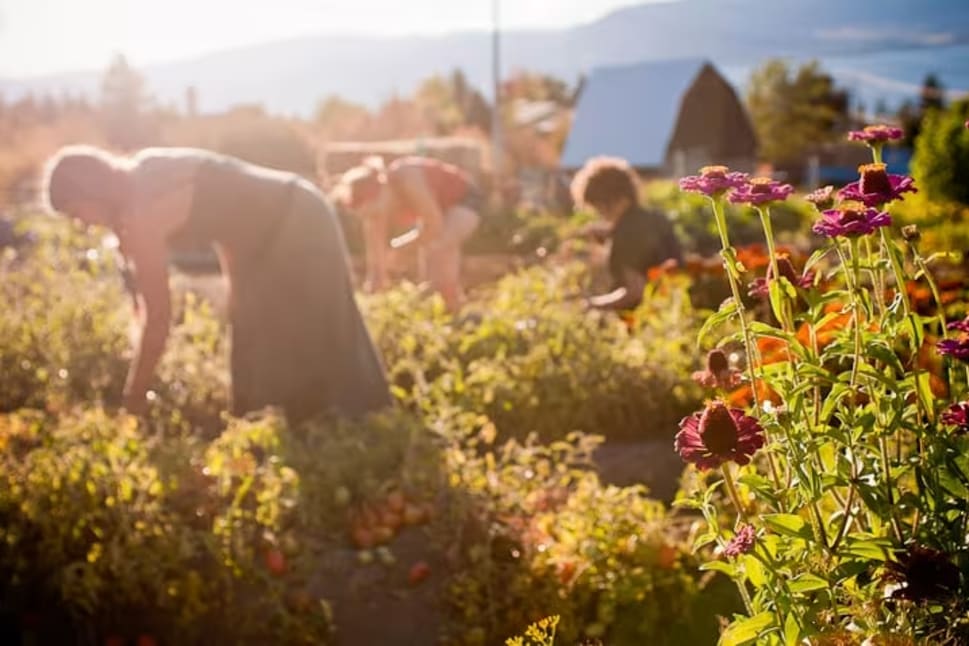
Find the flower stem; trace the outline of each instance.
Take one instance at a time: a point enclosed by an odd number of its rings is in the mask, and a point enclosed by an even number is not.
[[[746,513],[741,503],[738,492],[737,492],[729,466],[729,464],[725,464],[721,465],[721,473],[723,474],[725,485],[732,502],[736,509],[741,520],[747,521]]]
[[[736,270],[736,261],[732,252],[722,203],[718,199],[710,198],[711,203],[721,241],[722,249],[721,254],[723,258],[728,279],[739,320],[747,356],[746,362],[751,391],[751,396],[754,407],[759,413],[761,409],[757,387],[757,378],[754,367],[757,360],[757,349],[751,332],[747,324],[745,308],[741,297]],[[777,488],[781,488],[780,479],[776,464],[772,455],[768,451],[767,458],[772,477]]]

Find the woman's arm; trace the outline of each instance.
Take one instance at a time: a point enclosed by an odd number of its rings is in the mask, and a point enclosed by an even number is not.
[[[374,214],[363,220],[363,225],[365,242],[366,282],[368,289],[376,291],[386,288],[388,282],[388,269],[387,246],[388,230],[386,217],[382,214]]]
[[[126,247],[135,267],[134,279],[138,302],[136,310],[140,332],[124,389],[124,407],[136,415],[144,410],[146,403],[146,395],[167,341],[171,320],[171,300],[168,281],[167,250],[163,236],[132,235],[127,242]]]
[[[590,298],[588,302],[591,307],[598,309],[620,310],[636,308],[641,302],[646,283],[645,277],[637,272],[628,269],[623,272],[624,284],[611,292]]]
[[[395,179],[397,183],[399,193],[406,202],[408,207],[420,216],[420,227],[417,239],[423,245],[431,244],[440,236],[443,229],[444,215],[426,181],[423,173],[417,168],[402,168]]]

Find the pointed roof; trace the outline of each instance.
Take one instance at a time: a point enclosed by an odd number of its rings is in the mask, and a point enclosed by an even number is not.
[[[683,96],[695,81],[708,62],[702,59],[655,61],[593,69],[580,96],[573,123],[562,156],[561,165],[566,168],[579,168],[591,157],[605,155],[622,157],[635,167],[658,167],[664,164],[668,147],[679,115]]]

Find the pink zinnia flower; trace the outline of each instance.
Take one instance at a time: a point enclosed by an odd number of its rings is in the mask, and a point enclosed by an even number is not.
[[[902,129],[900,128],[880,124],[878,125],[870,125],[859,131],[849,131],[848,138],[849,141],[860,141],[870,145],[875,144],[883,144],[889,141],[894,141],[902,139],[904,133]]]
[[[791,185],[778,182],[769,178],[755,178],[732,191],[728,198],[733,203],[742,203],[757,206],[771,202],[786,200],[794,190]]]
[[[830,209],[834,204],[835,199],[833,186],[829,185],[824,187],[819,188],[805,196],[805,200],[812,203],[820,211]]]
[[[745,415],[741,409],[728,409],[724,403],[715,401],[708,404],[704,410],[682,419],[675,440],[675,448],[683,460],[695,464],[700,470],[715,468],[728,461],[733,461],[740,465],[747,464],[754,453],[764,445],[763,430],[758,421],[752,417]]]
[[[784,256],[777,256],[777,265],[780,275],[788,280],[793,286],[803,288],[809,288],[813,286],[815,276],[813,272],[807,272],[802,275],[798,275],[793,265],[788,257]],[[748,295],[752,297],[763,298],[769,297],[769,283],[773,278],[773,265],[768,265],[765,277],[756,279],[748,286]]]
[[[719,349],[714,349],[707,354],[706,370],[694,372],[692,378],[695,382],[704,387],[713,389],[718,388],[729,390],[738,386],[741,380],[740,371],[730,368],[728,359],[725,353]]]
[[[749,553],[753,548],[756,537],[756,533],[754,527],[749,524],[742,524],[736,531],[735,536],[728,542],[723,551],[724,555],[731,558],[735,558],[741,555]]]
[[[748,178],[747,174],[739,172],[732,172],[725,166],[707,166],[700,169],[700,175],[684,177],[678,182],[682,191],[700,193],[712,197],[720,196],[728,190],[744,185]]]
[[[969,432],[969,402],[963,402],[955,403],[948,407],[941,417],[941,421],[945,424],[957,427],[957,431],[961,433]]]
[[[880,227],[891,225],[891,218],[888,213],[882,212],[875,208],[855,208],[843,205],[842,208],[827,210],[822,213],[822,218],[813,225],[812,230],[817,234],[831,238],[836,237],[856,237],[870,234]]]
[[[969,317],[968,317],[960,321],[949,322],[946,326],[948,330],[952,330],[961,332],[965,333],[969,333]]]
[[[859,166],[860,179],[856,182],[846,185],[839,193],[841,199],[861,202],[870,207],[878,207],[895,200],[903,199],[903,194],[909,192],[917,192],[913,179],[907,176],[887,173],[885,164],[875,163]]]

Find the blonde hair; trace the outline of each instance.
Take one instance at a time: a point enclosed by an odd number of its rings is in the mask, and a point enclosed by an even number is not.
[[[358,165],[345,172],[341,177],[331,194],[335,202],[347,208],[356,208],[374,197],[382,184],[386,183],[386,168],[383,158],[379,156],[369,156]]]
[[[70,145],[62,148],[45,162],[41,183],[41,202],[48,211],[57,212],[68,202],[79,197],[115,206],[128,199],[127,171],[131,166],[131,161],[108,151],[91,145]]]

